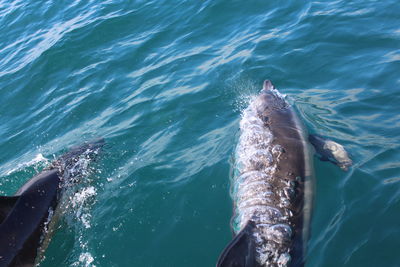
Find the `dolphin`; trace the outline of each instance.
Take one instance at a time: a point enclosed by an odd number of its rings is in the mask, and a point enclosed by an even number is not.
[[[48,167],[25,183],[13,196],[0,196],[0,267],[11,266],[22,266],[24,267],[33,266],[38,262],[46,244],[46,240],[50,234],[49,226],[54,223],[56,209],[64,191],[64,187],[68,184],[73,183],[76,179],[85,174],[82,165],[87,163],[87,159],[94,159],[104,143],[104,139],[99,139],[74,148],[57,159]]]
[[[235,236],[221,254],[217,262],[216,267],[303,266],[306,251],[313,200],[314,182],[312,156],[313,151],[309,144],[309,140],[317,147],[315,151],[320,153],[322,158],[331,161],[345,169],[351,165],[351,161],[343,147],[331,140],[326,140],[321,137],[308,135],[304,125],[292,106],[286,101],[285,97],[274,87],[270,81],[266,80],[260,94],[252,100],[247,108],[243,111],[240,123],[240,135],[236,151],[234,171],[231,191],[234,202],[234,215],[232,219],[232,226]]]

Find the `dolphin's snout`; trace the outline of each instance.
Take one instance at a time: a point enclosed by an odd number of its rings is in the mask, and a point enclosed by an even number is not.
[[[269,80],[265,80],[263,84],[263,90],[270,90],[274,89],[274,87],[271,81]]]

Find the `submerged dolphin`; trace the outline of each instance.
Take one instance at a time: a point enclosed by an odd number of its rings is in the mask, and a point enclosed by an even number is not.
[[[63,192],[63,186],[67,183],[73,182],[73,179],[83,175],[83,169],[79,161],[94,158],[99,150],[104,144],[104,140],[101,139],[72,149],[53,162],[50,166],[27,182],[18,190],[14,196],[0,196],[0,267],[11,266],[22,266],[26,267],[35,265],[38,260],[41,248],[46,238],[49,234],[49,226],[54,220],[53,215]]]
[[[271,82],[267,80],[259,96],[254,99],[243,113],[240,125],[241,132],[236,152],[235,171],[232,188],[232,193],[235,204],[234,216],[232,226],[236,235],[220,256],[217,263],[217,267],[287,266],[302,266],[304,262],[305,251],[311,215],[314,182],[312,172],[312,157],[308,142],[308,135],[301,121],[294,110],[280,93],[273,86]],[[320,137],[309,138],[312,144],[317,146],[317,152],[321,153],[323,158],[333,161],[344,169],[351,165],[351,161],[342,146],[330,140],[326,141]]]

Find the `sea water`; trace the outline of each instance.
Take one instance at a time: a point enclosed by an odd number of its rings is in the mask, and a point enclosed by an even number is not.
[[[354,163],[347,173],[332,164],[315,160],[316,191],[306,266],[399,266],[400,220],[400,114],[400,26],[398,1],[194,1],[39,1],[2,0],[0,8],[0,194],[10,195],[29,179],[70,147],[103,136],[108,143],[98,161],[91,166],[96,169],[75,190],[42,261],[40,267],[59,266],[214,266],[221,251],[232,238],[230,225],[233,209],[230,187],[231,164],[238,138],[240,114],[261,88],[264,79],[270,79],[278,89],[292,101],[310,132],[319,134],[340,143],[349,151]]]

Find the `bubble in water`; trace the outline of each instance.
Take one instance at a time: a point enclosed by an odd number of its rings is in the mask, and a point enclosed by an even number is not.
[[[78,261],[73,263],[72,266],[79,266],[90,267],[94,267],[97,265],[92,264],[94,261],[94,259],[90,252],[85,252],[80,254],[79,259]]]

